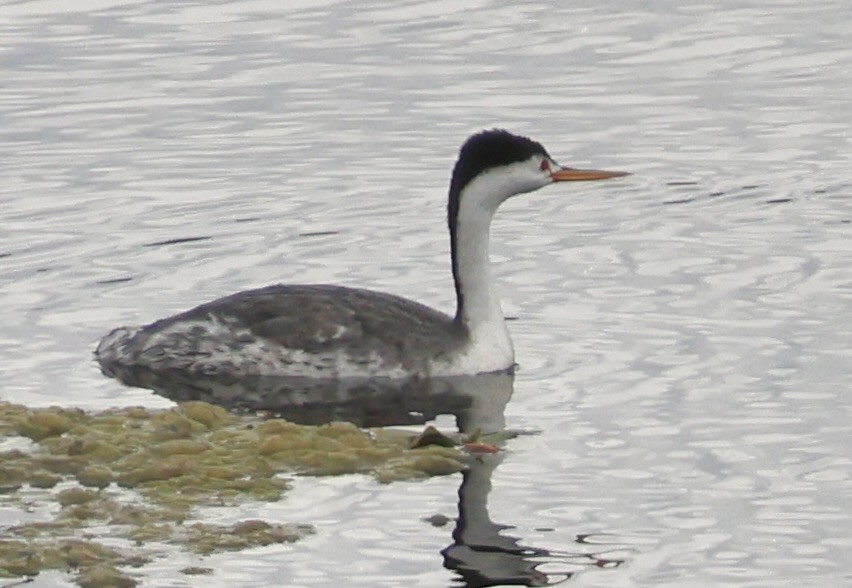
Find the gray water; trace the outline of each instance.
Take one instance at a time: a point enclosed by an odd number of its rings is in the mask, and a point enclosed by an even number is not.
[[[852,584],[852,203],[851,165],[852,9],[846,0],[691,3],[600,2],[586,8],[485,0],[381,2],[165,2],[33,0],[0,5],[0,398],[35,406],[170,406],[164,398],[102,378],[90,357],[94,342],[114,325],[147,322],[229,292],[274,282],[329,282],[383,289],[452,311],[444,212],[449,169],[461,140],[482,127],[502,126],[537,139],[563,164],[632,171],[626,180],[550,188],[508,203],[495,221],[492,256],[520,365],[505,415],[507,427],[533,433],[510,441],[503,456],[471,471],[465,494],[491,542],[512,541],[534,550],[488,565],[534,567],[524,581],[563,579],[576,586],[835,586]],[[355,476],[300,480],[283,503],[200,513],[211,522],[247,515],[316,524],[317,534],[299,543],[201,559],[180,552],[138,570],[145,586],[449,586],[456,580],[440,552],[453,543],[452,524],[437,528],[421,520],[436,513],[457,517],[461,475],[387,487]],[[200,581],[177,572],[199,562],[216,572]]]

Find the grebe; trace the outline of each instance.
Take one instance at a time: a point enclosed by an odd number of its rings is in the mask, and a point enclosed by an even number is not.
[[[599,180],[629,175],[625,172],[571,169],[558,165],[539,142],[495,128],[472,135],[462,146],[452,173],[448,206],[448,220],[457,306],[453,317],[416,302],[387,293],[332,285],[274,285],[233,294],[141,327],[119,327],[102,338],[95,353],[104,374],[113,376],[124,368],[139,368],[157,371],[174,370],[207,375],[238,377],[259,374],[318,378],[381,377],[396,378],[462,375],[513,371],[515,355],[489,268],[489,227],[499,205],[512,196],[536,190],[554,182]]]

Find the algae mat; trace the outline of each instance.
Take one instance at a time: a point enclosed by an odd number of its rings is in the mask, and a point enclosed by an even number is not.
[[[293,475],[369,474],[382,483],[456,473],[464,468],[464,456],[457,448],[434,445],[412,448],[412,434],[393,430],[363,430],[347,422],[308,427],[277,419],[236,415],[204,402],[187,402],[169,410],[150,410],[134,407],[94,413],[53,407],[36,409],[0,402],[0,495],[0,505],[22,513],[38,511],[52,513],[38,521],[3,527],[0,542],[0,579],[33,576],[45,570],[68,570],[80,586],[135,586],[131,568],[141,566],[174,545],[202,554],[294,541],[314,531],[310,525],[248,520],[229,526],[208,525],[192,517],[196,506],[228,506],[247,501],[277,501],[283,499]],[[206,568],[187,568],[186,574],[207,573]],[[114,548],[115,538],[123,540],[126,547]],[[110,537],[110,547],[97,539]]]

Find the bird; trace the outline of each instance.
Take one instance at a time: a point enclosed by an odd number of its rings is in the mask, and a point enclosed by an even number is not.
[[[498,207],[509,198],[560,182],[601,180],[625,176],[627,172],[569,168],[557,164],[541,143],[499,128],[474,133],[462,145],[451,175],[447,213],[456,301],[455,315],[449,315],[418,302],[386,292],[326,284],[291,285],[279,284],[238,292],[146,325],[116,328],[101,339],[94,354],[103,374],[117,378],[123,369],[174,371],[202,376],[237,378],[258,375],[323,379],[441,377],[514,372],[514,350],[489,265],[489,230]]]

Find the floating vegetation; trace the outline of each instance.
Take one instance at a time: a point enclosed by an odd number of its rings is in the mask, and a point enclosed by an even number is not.
[[[12,577],[19,576],[34,576],[47,569],[75,569],[80,571],[76,582],[83,588],[108,587],[131,587],[136,585],[136,580],[121,571],[116,566],[137,566],[148,561],[122,555],[119,551],[93,541],[65,538],[52,541],[44,541],[0,540],[0,576]]]
[[[132,407],[95,413],[55,407],[36,409],[0,402],[0,441],[19,438],[18,448],[0,452],[0,506],[16,506],[21,512],[50,511],[53,519],[3,527],[0,543],[0,577],[33,576],[48,569],[76,571],[79,586],[134,586],[136,581],[122,569],[143,565],[168,543],[202,555],[294,541],[314,531],[312,526],[250,520],[227,526],[194,522],[192,509],[198,506],[230,506],[246,501],[276,501],[284,497],[293,475],[369,474],[382,483],[455,473],[463,469],[465,456],[448,441],[412,443],[413,434],[391,430],[363,430],[351,424],[338,422],[320,426],[301,426],[282,420],[236,415],[204,402],[187,402],[167,411]],[[186,574],[208,574],[207,568],[187,568]],[[110,548],[91,537],[109,536]],[[123,542],[128,549],[112,547]]]

